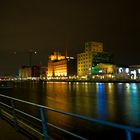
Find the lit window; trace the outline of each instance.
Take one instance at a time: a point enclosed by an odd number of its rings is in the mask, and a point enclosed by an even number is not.
[[[102,70],[99,70],[99,73],[102,73]]]
[[[120,74],[123,70],[122,68],[119,68],[119,69]]]
[[[126,68],[125,72],[126,71],[127,74],[129,72],[129,68]]]
[[[136,70],[132,70],[134,71],[131,71],[131,76],[132,74],[131,79],[136,79]]]

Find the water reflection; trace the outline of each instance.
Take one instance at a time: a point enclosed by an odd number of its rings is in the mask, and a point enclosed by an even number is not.
[[[112,121],[116,119],[114,119],[116,115],[116,106],[115,93],[116,95],[115,90],[115,84],[113,83],[107,83],[106,86],[106,92],[108,93],[107,96],[107,100],[106,98],[107,102],[107,109],[108,119]]]
[[[97,109],[99,117],[99,118],[103,119],[106,118],[106,104],[105,95],[104,84],[102,83],[98,83],[96,84],[97,92]]]
[[[96,118],[99,118],[107,120],[116,122],[123,123],[136,126],[140,126],[140,83],[102,83],[68,82],[57,82],[59,83],[53,82],[49,82],[47,83],[18,83],[12,91],[6,91],[5,94],[10,95],[14,97],[33,102],[46,105],[47,106],[65,111],[84,115]],[[70,122],[70,119],[68,118],[61,117],[54,114],[52,114],[52,118],[50,119],[55,119],[59,118],[58,121],[62,123],[64,125],[69,122]]]
[[[127,120],[126,118],[127,124],[129,121],[130,126],[131,125],[139,126],[140,124],[140,119],[139,121],[140,113],[140,107],[139,109],[140,102],[139,97],[140,99],[139,95],[140,91],[138,89],[138,84],[134,83],[129,83],[131,84],[126,84],[125,88],[126,87],[127,87],[125,91],[126,93],[125,107],[125,111],[127,116]]]

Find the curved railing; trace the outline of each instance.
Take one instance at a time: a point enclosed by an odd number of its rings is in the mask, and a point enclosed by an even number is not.
[[[59,130],[76,138],[83,140],[87,140],[87,138],[85,138],[79,135],[73,133],[57,126],[53,124],[49,123],[46,122],[46,116],[44,111],[47,110],[48,110],[59,113],[64,115],[71,116],[71,117],[88,121],[92,123],[96,123],[104,126],[108,126],[113,128],[122,129],[126,134],[126,139],[128,140],[132,140],[132,133],[136,133],[140,134],[140,128],[129,127],[129,126],[119,124],[106,121],[105,121],[98,119],[88,117],[72,113],[66,112],[52,108],[41,105],[26,101],[18,99],[4,95],[0,94],[0,99],[3,98],[10,101],[10,105],[6,103],[1,100],[0,101],[0,116],[3,116],[5,111],[5,108],[9,110],[11,110],[12,114],[12,121],[13,121],[16,128],[18,127],[19,123],[21,123],[17,115],[17,113],[23,114],[24,115],[30,117],[30,118],[40,122],[41,124],[42,132],[41,137],[45,140],[51,139],[48,134],[47,127],[48,126],[52,127]],[[33,106],[38,108],[40,112],[40,118],[38,118],[25,112],[25,111],[20,110],[15,107],[15,102],[19,102],[25,104]],[[23,126],[23,123],[22,124]]]

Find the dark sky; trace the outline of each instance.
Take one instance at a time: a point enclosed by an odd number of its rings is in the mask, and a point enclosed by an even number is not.
[[[104,50],[113,53],[115,56],[115,64],[140,64],[140,14],[139,1],[131,0],[8,0],[4,0],[0,2],[0,74],[12,74],[16,72],[21,65],[27,65],[29,60],[28,53],[30,49],[38,51],[38,54],[33,56],[32,63],[35,64],[42,64],[43,66],[47,65],[47,59],[49,54],[55,51],[59,51],[64,54],[67,46],[68,55],[74,56],[78,53],[83,52],[85,42],[90,41],[102,41],[104,45]],[[18,52],[14,55],[14,51]]]

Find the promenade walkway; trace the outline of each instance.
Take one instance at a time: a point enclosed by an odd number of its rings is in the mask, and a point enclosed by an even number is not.
[[[0,118],[0,140],[32,140],[30,138],[25,135],[24,135],[21,133],[17,131],[16,130],[13,126],[8,123],[7,121]]]

